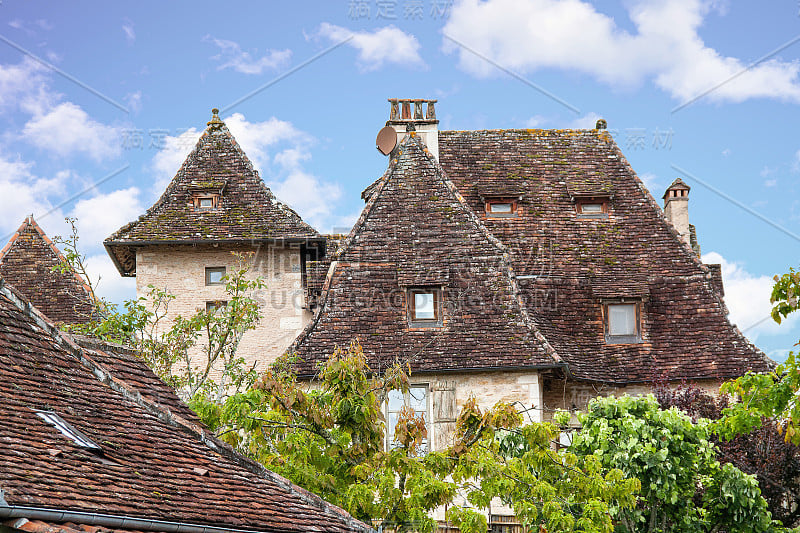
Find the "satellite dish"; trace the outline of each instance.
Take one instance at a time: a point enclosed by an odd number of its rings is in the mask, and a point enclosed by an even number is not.
[[[377,136],[376,143],[377,149],[384,155],[389,155],[394,149],[397,143],[397,132],[390,126],[386,126],[380,130]]]

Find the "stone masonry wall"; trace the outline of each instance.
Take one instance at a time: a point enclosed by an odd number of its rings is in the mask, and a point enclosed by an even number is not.
[[[601,396],[620,396],[624,394],[631,396],[645,395],[651,393],[654,387],[653,383],[634,384],[622,386],[605,385],[594,383],[549,379],[545,379],[543,385],[544,411],[544,420],[551,420],[554,409],[564,409],[572,412],[585,411],[590,399]],[[722,382],[718,380],[700,380],[687,383],[704,390],[710,394],[716,396]],[[577,419],[573,416],[573,422],[577,425]],[[678,386],[672,382],[671,387]]]
[[[233,252],[252,253],[250,277],[261,276],[266,283],[266,287],[252,295],[259,303],[262,318],[256,328],[244,335],[238,353],[244,357],[249,366],[257,361],[257,370],[262,370],[282,354],[311,318],[311,313],[304,309],[305,296],[301,285],[300,256],[299,248],[270,246],[255,248],[248,246],[235,247],[225,246],[159,246],[142,248],[137,251],[137,296],[147,296],[149,285],[164,288],[177,297],[170,304],[166,324],[171,324],[173,318],[179,314],[185,317],[206,306],[206,301],[227,300],[224,285],[205,285],[205,267],[226,267],[227,273],[236,267],[237,260]]]

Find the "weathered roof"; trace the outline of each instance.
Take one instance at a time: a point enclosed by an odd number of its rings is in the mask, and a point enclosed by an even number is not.
[[[135,251],[137,246],[180,243],[184,244],[226,242],[321,239],[316,230],[304,222],[296,212],[278,200],[266,185],[226,126],[215,114],[193,150],[186,159],[159,200],[137,220],[125,225],[105,240],[105,246],[122,275],[135,275]],[[219,203],[213,208],[195,208],[193,201],[195,195],[219,194]]]
[[[700,262],[696,254],[681,240],[608,133],[600,130],[494,130],[490,131],[443,131],[439,133],[440,163],[465,200],[493,234],[511,250],[511,261],[531,317],[577,378],[611,382],[642,382],[657,379],[708,379],[736,377],[749,370],[765,371],[772,362],[729,323],[721,293],[716,291],[719,274]],[[601,302],[619,297],[631,297],[643,300],[641,344],[605,344]],[[486,218],[481,191],[512,184],[520,195],[517,218]],[[577,216],[574,199],[588,196],[608,199],[608,218],[584,218]]]
[[[81,530],[91,525],[114,529],[165,531],[252,531],[277,532],[322,531],[339,532],[368,530],[367,526],[351,518],[348,514],[237,454],[198,425],[153,402],[152,398],[129,386],[127,370],[120,372],[125,379],[117,379],[119,363],[109,365],[96,361],[97,349],[86,350],[61,334],[23,298],[7,286],[0,286],[0,521],[22,517],[37,524],[75,522]],[[54,412],[101,448],[99,452],[79,445],[37,415],[37,410]]]
[[[490,234],[467,205],[416,136],[411,134],[402,141],[399,152],[376,187],[353,230],[332,258],[314,319],[290,348],[300,358],[295,368],[300,375],[314,375],[316,365],[328,357],[335,347],[356,339],[360,342],[372,368],[378,372],[397,361],[408,364],[413,371],[458,371],[466,369],[493,369],[512,366],[528,368],[554,367],[559,365],[553,351],[530,320],[517,292],[505,247]],[[406,309],[406,288],[417,286],[440,286],[446,310],[442,327],[420,328],[409,324]]]
[[[622,384],[667,379],[722,379],[768,369],[773,363],[728,322],[718,267],[704,264],[679,237],[607,132],[598,130],[439,131],[439,165],[436,176],[457,188],[461,199],[491,238],[499,241],[513,273],[511,292],[517,292],[530,320],[574,378]],[[419,269],[434,273],[453,268],[476,268],[471,258],[483,255],[486,239],[465,233],[465,224],[449,224],[452,214],[441,205],[443,194],[420,176],[420,168],[406,161],[420,159],[409,144],[399,163],[392,162],[386,175],[369,186],[362,195],[368,202],[340,257],[333,257],[352,266],[331,268],[314,284],[327,284],[320,299],[333,298],[296,342],[302,353],[318,346],[324,355],[331,345],[374,335],[371,341],[382,354],[401,352],[412,337],[401,328],[402,308],[394,314],[396,323],[389,329],[383,302],[371,296],[371,289],[401,288],[402,271],[394,266],[421,259]],[[629,297],[642,302],[642,342],[637,344],[606,344],[601,304]],[[503,343],[502,325],[489,321],[479,339],[495,339],[497,355],[478,356],[473,346],[465,359],[449,359],[425,346],[417,369],[470,368],[474,359],[507,368],[520,366],[519,357]],[[487,218],[485,200],[495,197],[517,201],[517,217]],[[588,198],[606,199],[609,215],[601,218],[578,217],[575,202]],[[483,316],[483,300],[474,298],[460,313]],[[375,237],[363,235],[379,214],[385,218]],[[350,315],[373,317],[373,329]],[[362,307],[353,310],[340,302],[348,297]],[[486,280],[474,280],[470,287],[482,286]],[[375,263],[358,263],[356,258],[368,258]]]
[[[50,319],[56,323],[81,324],[91,321],[95,314],[91,291],[85,281],[71,269],[64,271],[55,268],[68,263],[55,245],[47,236],[31,215],[27,217],[5,246],[0,252],[0,275],[19,291]]]
[[[143,360],[136,355],[136,351],[131,348],[99,339],[95,337],[70,333],[61,333],[82,348],[84,356],[88,357],[108,374],[124,382],[126,386],[142,395],[146,401],[155,405],[159,408],[192,423],[199,424],[200,420],[197,416],[177,395],[173,389],[156,376]]]

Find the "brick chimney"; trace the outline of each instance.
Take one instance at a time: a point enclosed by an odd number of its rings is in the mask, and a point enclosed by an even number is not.
[[[427,147],[430,153],[438,160],[439,153],[438,148],[438,122],[435,112],[435,104],[438,100],[414,99],[387,99],[390,103],[390,118],[385,124],[394,128],[398,136],[398,143],[403,139],[407,131],[416,131],[423,142]]]
[[[664,202],[664,212],[666,217],[677,230],[682,240],[688,244],[699,254],[699,248],[693,226],[689,223],[688,202],[690,187],[678,177],[667,189],[663,196]]]

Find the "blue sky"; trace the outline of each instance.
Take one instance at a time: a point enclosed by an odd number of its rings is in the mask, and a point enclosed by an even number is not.
[[[76,216],[94,276],[101,277],[100,292],[117,302],[135,295],[134,282],[119,277],[102,249],[102,239],[152,205],[204,128],[212,107],[220,107],[222,116],[275,193],[321,231],[347,231],[363,205],[359,192],[384,171],[387,161],[374,148],[375,136],[388,117],[388,98],[436,98],[441,129],[590,127],[602,116],[634,169],[659,201],[667,185],[679,175],[692,187],[690,211],[707,262],[722,262],[731,319],[763,350],[780,361],[800,336],[797,318],[779,326],[768,320],[771,277],[800,265],[800,136],[800,5],[797,1],[751,2],[676,0],[604,2],[541,0],[391,0],[304,2],[73,2],[1,0],[0,11],[0,232],[9,236],[30,212],[50,236],[64,233],[63,216]]]

